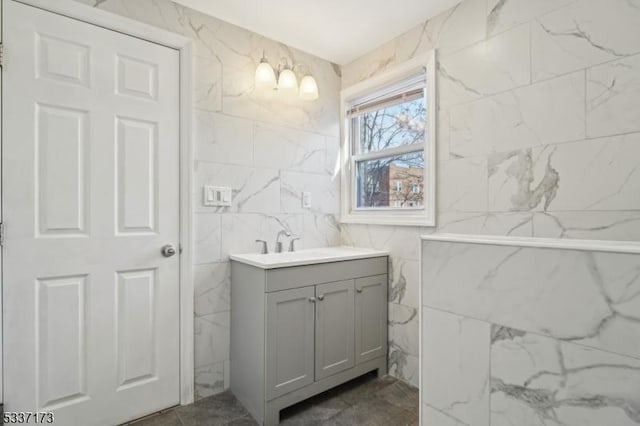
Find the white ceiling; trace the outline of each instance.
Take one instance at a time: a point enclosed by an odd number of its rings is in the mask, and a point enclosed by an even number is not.
[[[461,0],[173,0],[176,2],[299,49],[339,64],[345,64],[424,21],[457,4]]]

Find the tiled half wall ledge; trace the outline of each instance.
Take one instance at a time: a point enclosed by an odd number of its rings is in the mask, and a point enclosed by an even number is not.
[[[631,242],[573,240],[435,234],[423,237],[421,244],[421,356],[421,425],[439,426],[460,425],[483,426],[557,426],[640,425],[640,243]]]

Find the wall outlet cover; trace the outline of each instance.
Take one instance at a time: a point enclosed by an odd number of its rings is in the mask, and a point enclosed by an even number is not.
[[[311,207],[312,200],[312,196],[311,192],[303,191],[302,194],[302,208],[310,209]]]

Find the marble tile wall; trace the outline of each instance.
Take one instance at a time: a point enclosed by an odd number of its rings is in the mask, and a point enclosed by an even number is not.
[[[531,426],[640,425],[640,285],[640,254],[492,245],[429,241],[423,243],[422,354],[422,425]]]
[[[315,247],[339,244],[339,227],[336,217],[339,206],[339,179],[334,172],[338,156],[340,67],[258,35],[166,0],[77,0],[84,3],[189,37],[194,40],[195,89],[194,96],[194,216],[195,343],[196,399],[220,392],[229,386],[230,316],[230,280],[229,253],[257,251],[256,238],[268,240],[272,249],[276,233],[283,228],[301,237],[298,247]],[[264,50],[269,60],[276,61],[285,56],[308,67],[318,82],[321,98],[314,102],[305,102],[253,91],[253,74]],[[204,207],[201,203],[203,184],[232,187],[234,204],[228,208]],[[301,209],[301,191],[311,191],[313,199],[311,209]]]
[[[396,228],[380,226],[343,225],[342,240],[345,244],[366,245],[391,251],[392,270],[390,302],[391,372],[399,377],[417,384],[415,347],[418,310],[412,295],[418,294],[418,236],[433,232],[472,233],[545,237],[627,240],[640,240],[640,24],[640,2],[636,0],[467,0],[343,66],[343,89],[434,48],[438,50],[438,95],[437,228]]]

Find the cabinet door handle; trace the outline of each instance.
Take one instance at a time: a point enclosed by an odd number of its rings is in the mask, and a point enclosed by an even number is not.
[[[316,302],[316,298],[314,297],[309,297],[308,300],[310,303],[314,303]]]
[[[356,288],[356,292],[358,293],[362,293],[363,291],[363,289],[361,288]]]
[[[320,301],[323,301],[325,296],[324,295],[320,295],[316,298]]]

